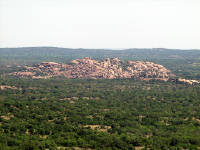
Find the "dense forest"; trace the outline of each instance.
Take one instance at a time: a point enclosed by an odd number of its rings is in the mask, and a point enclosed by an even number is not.
[[[35,63],[45,61],[68,62],[72,59],[81,58],[87,56],[99,59],[106,57],[118,57],[125,60],[150,60],[154,62],[162,64],[173,71],[176,75],[192,79],[200,79],[200,51],[190,50],[192,51],[167,50],[161,49],[141,50],[133,49],[122,51],[103,50],[99,51],[95,50],[77,50],[50,48],[21,48],[17,49],[0,49],[0,150],[80,150],[116,150],[120,149],[125,150],[180,150],[185,149],[192,150],[196,150],[200,149],[200,85],[190,85],[181,83],[158,81],[142,81],[130,79],[68,79],[61,77],[56,77],[48,79],[40,79],[20,78],[7,76],[7,73],[20,70],[22,65]]]

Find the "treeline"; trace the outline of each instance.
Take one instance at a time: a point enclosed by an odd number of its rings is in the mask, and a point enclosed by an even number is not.
[[[161,48],[153,49],[136,49],[116,50],[94,49],[70,49],[66,48],[48,47],[26,47],[22,48],[0,48],[0,67],[1,65],[0,71],[2,70],[1,68],[5,68],[5,66],[9,65],[13,66],[13,69],[19,66],[36,64],[45,61],[52,61],[65,63],[69,63],[71,60],[80,58],[89,57],[95,59],[99,59],[112,58],[116,57],[122,60],[134,60],[151,61],[163,65],[169,69],[175,74],[184,78],[191,79],[200,79],[200,50],[189,50],[165,49]]]

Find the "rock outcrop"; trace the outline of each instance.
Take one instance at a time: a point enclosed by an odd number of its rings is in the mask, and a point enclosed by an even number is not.
[[[196,84],[200,84],[200,81],[195,80],[191,80],[179,78],[177,81],[180,82],[186,83],[191,85]]]
[[[89,78],[94,79],[103,78],[108,79],[127,78],[131,78],[147,80],[152,79],[164,80],[166,81],[170,78],[175,77],[175,75],[171,73],[172,72],[161,65],[150,62],[138,61],[129,61],[123,62],[121,61],[117,58],[110,59],[110,58],[100,61],[94,60],[90,58],[86,57],[87,58],[74,60],[69,64],[58,63],[52,62],[43,62],[39,64],[35,65],[31,67],[25,66],[25,70],[22,72],[15,72],[11,74],[17,76],[21,77],[42,78],[47,78],[57,76],[63,76],[67,78]]]

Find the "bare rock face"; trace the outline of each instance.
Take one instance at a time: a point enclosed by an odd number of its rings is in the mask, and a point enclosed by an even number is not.
[[[189,80],[180,78],[179,77],[178,82],[181,82],[186,83],[191,85],[196,84],[200,84],[200,81],[194,80]]]
[[[133,78],[146,80],[153,79],[163,80],[167,81],[170,78],[176,76],[170,72],[172,71],[166,69],[166,68],[161,65],[150,62],[137,61],[133,61],[123,62],[121,61],[117,58],[110,59],[110,58],[100,61],[94,60],[90,58],[87,57],[83,59],[77,59],[72,61],[71,64],[67,64],[51,62],[43,62],[32,67],[30,67],[26,66],[24,72],[15,72],[11,74],[14,75],[21,77],[25,77],[40,78],[47,78],[57,76],[63,76],[67,78],[89,78],[94,79],[103,78],[107,79],[128,78]]]

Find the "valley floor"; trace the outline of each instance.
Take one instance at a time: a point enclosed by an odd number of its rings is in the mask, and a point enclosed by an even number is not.
[[[170,82],[158,81],[137,81],[130,79],[117,79],[111,80],[107,79],[87,80],[57,78],[47,79],[22,79],[18,78],[0,77],[0,94],[0,149],[5,150],[37,150],[76,149],[74,150],[85,149],[113,150],[122,149],[126,150],[133,149],[139,150],[146,149],[152,150],[183,149],[189,149],[194,150],[200,148],[200,86]]]

